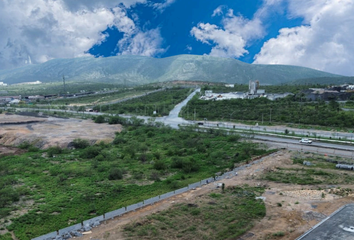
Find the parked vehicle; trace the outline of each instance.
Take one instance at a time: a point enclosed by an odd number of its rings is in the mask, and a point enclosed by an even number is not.
[[[299,140],[299,143],[310,144],[312,143],[312,140],[305,138],[301,138],[303,139]]]

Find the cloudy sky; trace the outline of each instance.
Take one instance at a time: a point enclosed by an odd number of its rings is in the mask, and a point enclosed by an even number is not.
[[[148,56],[161,58],[181,54],[192,54],[234,58],[248,63],[269,64],[286,64],[303,66],[338,74],[354,76],[354,0],[154,0],[0,0],[0,69],[9,69],[29,64],[41,63],[56,58],[70,58],[86,56],[104,57],[127,54]]]

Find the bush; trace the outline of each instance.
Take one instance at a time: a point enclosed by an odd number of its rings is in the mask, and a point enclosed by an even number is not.
[[[159,170],[165,170],[167,167],[164,161],[160,160],[157,160],[154,164],[154,169]]]
[[[86,148],[82,154],[80,155],[81,157],[89,159],[90,158],[94,158],[100,154],[101,150],[101,148],[97,146],[91,146],[87,148]]]
[[[123,179],[123,173],[121,169],[116,168],[112,168],[109,173],[108,179],[111,180],[118,180]]]
[[[56,154],[61,154],[65,151],[63,149],[58,146],[54,146],[56,147],[51,147],[47,149],[47,155],[48,157],[52,157]]]
[[[74,148],[79,149],[84,149],[90,146],[90,145],[89,141],[83,139],[77,138],[79,139],[74,139],[72,144]]]
[[[118,145],[118,144],[122,144],[126,143],[126,140],[122,137],[118,136],[117,135],[113,141],[113,144]]]
[[[98,124],[103,123],[105,122],[105,118],[101,115],[99,115],[99,117],[98,115],[94,121],[96,123],[100,123]]]
[[[187,173],[194,172],[198,171],[199,167],[196,161],[194,160],[196,159],[187,159],[183,161],[183,168],[182,166],[183,171]]]
[[[18,148],[23,149],[27,149],[32,146],[29,142],[25,141],[26,142],[22,142],[18,147]]]
[[[109,120],[109,124],[126,124],[127,120],[125,118],[117,116],[113,116],[115,117],[111,117]]]
[[[40,149],[36,147],[31,145],[28,149],[29,152],[38,152],[39,150]]]

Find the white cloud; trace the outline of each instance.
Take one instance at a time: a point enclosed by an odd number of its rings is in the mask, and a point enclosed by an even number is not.
[[[251,20],[243,18],[242,16],[235,16],[232,9],[229,9],[226,15],[223,19],[221,23],[222,27],[213,24],[207,23],[199,23],[197,27],[193,27],[191,31],[191,35],[195,37],[199,41],[206,44],[214,45],[211,50],[209,54],[213,56],[226,57],[234,57],[238,58],[249,52],[245,48],[249,41],[259,38],[263,37],[264,33],[264,29],[261,21],[258,17]],[[220,6],[214,10],[213,15],[214,16],[222,13],[222,6]]]
[[[144,32],[140,31],[136,34],[134,36],[130,36],[122,39],[118,42],[118,46],[120,50],[119,54],[124,55],[133,55],[152,56],[156,56],[161,54],[165,52],[166,50],[160,47],[163,43],[163,39],[160,34],[160,29],[152,29]]]
[[[12,68],[32,63],[41,63],[56,58],[70,58],[88,55],[84,53],[96,44],[104,41],[107,36],[101,33],[109,27],[115,26],[128,37],[139,32],[134,23],[127,15],[122,4],[126,6],[131,6],[139,2],[144,2],[147,0],[77,0],[73,1],[69,0],[33,0],[29,1],[17,0],[1,0],[0,5],[0,69]]]
[[[153,8],[157,9],[158,11],[162,12],[168,7],[173,4],[176,0],[165,0],[164,2],[160,3],[156,3],[152,4]]]
[[[289,17],[300,17],[304,18],[304,25],[298,27],[281,29],[278,36],[266,42],[263,46],[259,54],[256,55],[254,63],[279,64],[289,64],[309,67],[338,74],[350,75],[354,75],[354,68],[351,66],[354,61],[354,14],[354,4],[353,0],[289,0]]]
[[[219,16],[223,14],[223,9],[227,7],[224,5],[222,5],[218,7],[213,11],[212,17]]]
[[[144,3],[147,1],[145,0],[63,0],[63,3],[64,1],[66,7],[71,11],[80,11],[83,9],[93,10],[99,8],[112,8],[118,6],[119,4],[123,4],[124,6],[128,8],[136,4],[137,3]]]

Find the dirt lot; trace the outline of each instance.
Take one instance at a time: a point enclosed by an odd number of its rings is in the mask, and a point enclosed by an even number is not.
[[[105,141],[109,142],[113,140],[115,136],[115,132],[121,131],[121,125],[96,124],[91,120],[55,118],[51,117],[47,118],[26,116],[0,114],[0,145],[17,146],[26,141],[31,143],[40,148],[44,149],[53,146],[67,147],[75,138],[87,139],[93,143],[97,141]]]
[[[266,190],[264,194],[266,207],[266,217],[257,223],[253,229],[240,238],[253,240],[264,239],[295,239],[330,214],[343,205],[353,202],[354,196],[350,195],[346,197],[342,197],[329,193],[329,186],[306,186],[284,184],[258,180],[259,176],[265,171],[268,171],[277,167],[285,167],[293,163],[290,159],[291,155],[289,151],[284,150],[279,152],[274,157],[267,157],[263,162],[254,165],[247,169],[238,172],[238,176],[231,179],[222,180],[226,186],[231,186],[248,184],[250,186],[266,186]],[[213,183],[174,197],[151,206],[146,207],[138,211],[126,214],[121,217],[108,221],[80,239],[105,239],[109,240],[124,239],[122,232],[125,225],[132,221],[138,221],[144,216],[166,209],[177,203],[193,203],[196,199],[208,194],[212,191],[218,191]],[[273,237],[273,233],[284,232],[284,236]],[[354,185],[340,187],[354,188]],[[318,190],[320,188],[324,190]]]

